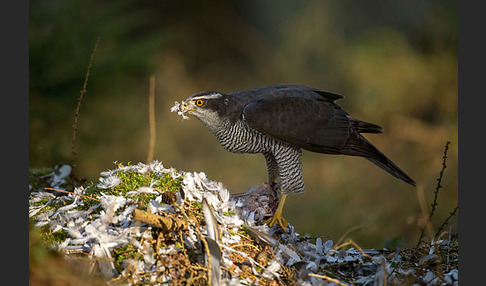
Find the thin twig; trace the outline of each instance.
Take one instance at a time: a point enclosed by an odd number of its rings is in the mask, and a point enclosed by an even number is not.
[[[309,273],[308,276],[310,276],[324,279],[330,282],[332,282],[336,284],[344,286],[348,286],[348,284],[341,282],[338,280],[325,275],[320,275],[312,273]]]
[[[96,53],[98,45],[100,41],[100,37],[98,37],[96,41],[95,45],[91,54],[89,63],[87,69],[87,71],[84,82],[83,87],[78,98],[78,102],[77,107],[75,112],[73,128],[72,141],[72,153],[73,157],[72,161],[72,165],[75,166],[74,161],[75,163],[76,153],[76,139],[77,125],[80,107],[84,95],[87,91],[86,89],[88,80],[94,57]]]
[[[457,205],[455,208],[449,215],[445,220],[442,225],[441,225],[436,233],[435,237],[439,237],[437,236],[443,231],[444,227],[448,224],[450,219],[454,216],[455,216],[458,209]]]
[[[60,192],[67,193],[78,196],[86,198],[100,202],[100,200],[89,196],[84,196],[86,195],[79,194],[69,191],[53,188],[47,187],[43,189],[48,190],[56,191]]]
[[[429,214],[428,220],[427,221],[421,231],[421,233],[417,246],[419,246],[422,241],[423,237],[425,233],[426,225],[432,222],[432,218],[435,212],[436,207],[438,204],[437,202],[439,190],[442,188],[441,182],[443,177],[444,171],[447,168],[446,163],[448,149],[451,142],[447,140],[443,154],[442,168],[439,174],[439,178],[437,180],[437,184],[436,189],[434,193],[434,199],[432,205],[431,203],[432,208]]]
[[[150,128],[149,133],[149,145],[147,157],[147,164],[150,164],[153,160],[153,156],[155,145],[156,136],[155,115],[155,106],[154,108],[155,102],[155,79],[154,75],[150,75],[149,96],[149,124]]]
[[[437,185],[436,189],[434,193],[434,200],[431,206],[432,206],[432,209],[429,216],[429,221],[430,221],[435,212],[435,209],[437,205],[437,201],[439,190],[442,186],[441,183],[443,175],[445,168],[447,168],[446,164],[447,154],[450,142],[451,141],[447,141],[445,147],[445,149],[443,155],[442,168],[440,172],[439,177],[437,180]]]
[[[236,244],[231,246],[234,248],[239,247],[243,247],[247,246],[248,247],[252,247],[258,251],[261,251],[261,249],[254,245],[247,243],[244,243],[240,244]]]

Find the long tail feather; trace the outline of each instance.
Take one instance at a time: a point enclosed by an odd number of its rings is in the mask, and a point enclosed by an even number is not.
[[[346,143],[346,147],[343,153],[347,155],[356,156],[360,156],[365,158],[390,174],[395,177],[402,180],[407,183],[416,186],[416,183],[409,176],[365,138],[357,133],[352,133],[348,139]]]

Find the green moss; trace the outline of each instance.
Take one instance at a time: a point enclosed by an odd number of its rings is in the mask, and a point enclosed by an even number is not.
[[[30,203],[30,205],[35,206],[42,206],[47,204],[52,198],[48,196],[45,197],[40,200],[39,201]]]
[[[142,174],[132,170],[123,171],[123,164],[117,164],[117,168],[114,173],[120,178],[120,184],[110,189],[100,189],[97,182],[86,182],[83,184],[85,197],[79,197],[80,202],[74,210],[86,210],[100,203],[96,198],[103,193],[108,195],[123,196],[129,192],[137,190],[142,187],[153,187],[159,192],[156,194],[141,193],[132,198],[139,204],[138,208],[143,210],[147,208],[150,200],[155,199],[162,193],[167,191],[176,192],[180,190],[184,178],[180,176],[174,179],[170,174],[164,173],[150,173]],[[50,185],[43,176],[52,172],[52,168],[41,168],[39,169],[29,169],[29,181],[33,190],[41,190]],[[53,232],[47,224],[39,229],[43,242],[48,245],[51,245],[55,242],[63,242],[69,234],[63,230]],[[45,206],[38,214],[48,211],[54,211],[67,204],[72,202],[70,199],[46,197],[41,200],[31,204],[37,206]],[[117,255],[119,262],[128,257],[137,257],[137,249],[130,249],[126,247],[117,251]],[[201,205],[197,204],[196,208],[200,211]],[[35,215],[30,221],[35,222]],[[124,211],[120,208],[119,212]]]
[[[83,194],[84,195],[79,197],[80,202],[76,208],[73,209],[78,210],[87,210],[92,207],[100,203],[100,202],[95,198],[101,194],[101,190],[95,186],[93,182],[89,182],[84,186],[84,190]]]
[[[137,207],[141,210],[146,210],[148,205],[150,201],[150,200],[154,199],[159,195],[157,194],[141,194],[136,197],[138,197],[138,201],[139,207]]]
[[[113,250],[113,255],[115,267],[120,273],[123,269],[123,261],[127,259],[142,260],[143,260],[143,255],[139,253],[137,248],[131,244],[128,244],[124,246],[117,249]]]
[[[230,209],[228,209],[228,211],[222,213],[226,216],[232,216],[236,214],[236,212],[234,210]]]
[[[40,209],[36,215],[37,215],[50,211],[54,211],[60,208],[61,207],[71,203],[70,201],[60,200],[53,199],[52,197],[46,197],[41,200],[37,202],[31,204],[31,205],[38,206],[44,206],[41,210]],[[50,200],[52,201],[47,205],[46,205],[49,201]]]
[[[246,226],[244,225],[240,225],[239,229],[238,230],[242,236],[250,236],[250,232]]]
[[[44,176],[53,172],[53,168],[29,168],[29,177],[35,177]]]
[[[54,232],[53,233],[49,225],[43,225],[39,230],[40,235],[41,233],[41,238],[42,242],[46,245],[52,245],[55,243],[60,243],[66,240],[68,236],[68,233],[62,229],[58,231]]]
[[[114,172],[120,178],[121,182],[120,184],[113,188],[113,192],[109,192],[114,195],[125,195],[127,192],[136,190],[141,187],[147,187],[151,185],[154,187],[158,188],[162,191],[167,191],[167,190],[176,192],[180,189],[182,182],[182,176],[177,178],[178,179],[173,179],[171,175],[166,173],[162,174],[156,173],[151,173],[141,174],[137,172],[133,171],[125,171],[121,169],[122,165],[119,165],[119,168]]]
[[[29,184],[31,188],[32,191],[36,191],[44,189],[46,187],[50,187],[50,185],[47,181],[48,178],[44,178],[42,177],[49,174],[54,170],[51,168],[29,168]]]
[[[162,189],[162,190],[176,192],[180,189],[182,184],[183,178],[182,176],[177,177],[175,180],[170,174],[164,173],[159,179],[161,183],[160,185]]]

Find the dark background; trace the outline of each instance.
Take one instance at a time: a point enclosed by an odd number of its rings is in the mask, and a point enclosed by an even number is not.
[[[90,56],[97,37],[101,37],[78,118],[76,175],[97,182],[100,172],[115,168],[113,161],[138,163],[146,161],[149,138],[148,107],[149,76],[155,75],[157,134],[154,157],[168,166],[187,171],[204,171],[210,179],[223,182],[234,194],[267,180],[263,156],[232,154],[222,149],[213,136],[195,118],[181,123],[181,117],[169,112],[173,104],[202,89],[228,92],[276,83],[302,83],[344,95],[345,99],[338,102],[353,117],[381,125],[385,134],[366,136],[417,182],[417,189],[395,179],[364,159],[303,152],[303,171],[307,190],[305,196],[293,196],[286,204],[284,215],[299,233],[325,237],[337,241],[342,234],[356,225],[363,225],[349,235],[363,247],[381,247],[391,242],[403,246],[415,245],[420,234],[421,208],[418,194],[423,193],[428,211],[432,202],[446,141],[451,141],[447,164],[433,221],[436,230],[458,203],[458,73],[458,34],[457,3],[453,1],[409,1],[405,2],[375,1],[30,1],[29,14],[29,167],[52,167],[59,163],[71,163],[71,136],[78,96],[83,84]],[[451,221],[452,232],[457,232],[457,217]]]

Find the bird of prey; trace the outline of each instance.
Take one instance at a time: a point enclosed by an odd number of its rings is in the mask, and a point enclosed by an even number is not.
[[[244,91],[238,91],[226,94],[214,91],[205,91],[194,94],[180,103],[176,102],[172,110],[187,118],[186,114],[196,117],[210,130],[225,149],[235,153],[262,153],[266,161],[269,183],[275,182],[279,179],[281,198],[275,214],[266,222],[270,227],[278,223],[285,231],[288,224],[281,215],[287,194],[303,194],[305,190],[302,174],[301,159],[302,149],[319,153],[364,157],[393,176],[415,186],[415,182],[401,169],[360,134],[363,133],[383,133],[380,126],[353,118],[334,102],[343,96],[306,85],[294,84],[278,84],[260,87]]]

